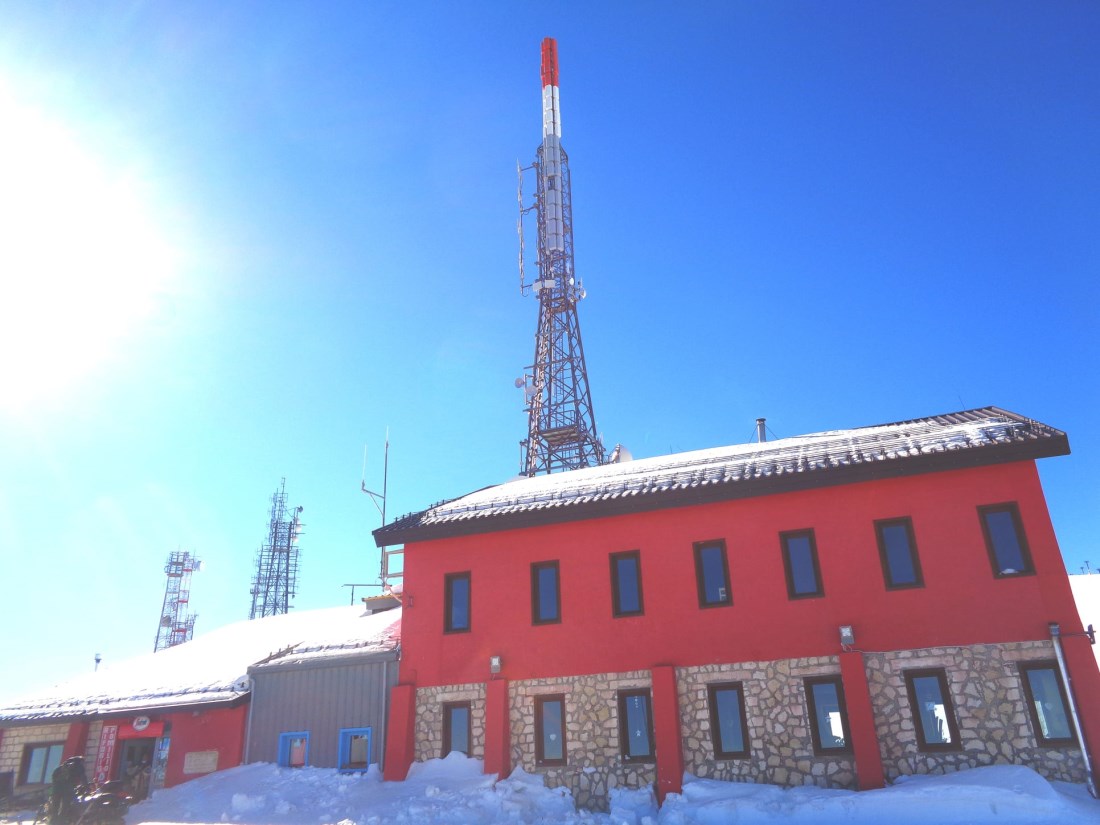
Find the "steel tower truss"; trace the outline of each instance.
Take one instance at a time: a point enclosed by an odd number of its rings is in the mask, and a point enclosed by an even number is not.
[[[521,473],[528,476],[566,469],[576,469],[605,463],[605,451],[597,433],[576,305],[586,294],[575,274],[574,263],[570,175],[568,157],[560,142],[560,117],[558,113],[556,43],[549,39],[543,43],[544,113],[544,138],[532,167],[519,170],[521,292],[534,292],[540,302],[533,363],[520,383],[525,388],[528,435],[522,443]],[[524,276],[523,218],[532,211],[536,214],[538,281],[527,283]],[[534,168],[537,185],[534,205],[523,206],[523,173]]]
[[[285,481],[283,477],[279,489],[273,494],[268,538],[257,554],[257,570],[252,582],[251,595],[253,599],[249,619],[288,613],[293,598],[296,594],[299,563],[299,550],[297,542],[302,530],[300,515],[303,509],[299,506],[288,511],[286,504]]]
[[[191,575],[200,565],[199,560],[187,551],[175,551],[170,553],[165,566],[167,582],[154,652],[186,642],[192,638],[196,615],[188,612]]]

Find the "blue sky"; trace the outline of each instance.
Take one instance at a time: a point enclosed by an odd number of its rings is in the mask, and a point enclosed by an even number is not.
[[[1070,571],[1099,561],[1097,378],[1100,239],[1100,9],[1094,2],[848,3],[91,3],[5,2],[0,10],[0,259],[7,377],[0,405],[0,616],[4,662],[31,662],[24,682],[0,686],[7,695],[91,668],[97,651],[109,662],[153,649],[168,552],[187,548],[207,562],[192,586],[198,633],[247,616],[255,551],[265,537],[270,496],[285,475],[290,503],[304,506],[299,609],[347,603],[344,583],[374,581],[379,559],[369,535],[379,515],[359,489],[364,444],[370,445],[367,486],[381,488],[383,435],[389,426],[391,516],[515,476],[526,422],[514,380],[531,361],[537,305],[517,290],[515,162],[530,163],[541,136],[539,40],[559,39],[563,143],[571,157],[577,270],[589,292],[579,311],[596,416],[608,447],[622,441],[637,457],[747,441],[760,415],[776,437],[892,421],[994,404],[1068,431],[1073,455],[1039,463],[1052,516]]]

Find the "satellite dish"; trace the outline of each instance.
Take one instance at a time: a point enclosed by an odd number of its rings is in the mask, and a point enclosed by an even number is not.
[[[626,447],[621,444],[617,444],[612,453],[608,463],[621,463],[633,460],[632,454]]]
[[[514,382],[514,386],[517,388],[522,388],[526,382],[525,377],[517,377]]]

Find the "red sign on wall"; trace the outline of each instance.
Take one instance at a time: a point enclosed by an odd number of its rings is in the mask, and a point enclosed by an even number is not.
[[[101,731],[95,766],[95,773],[94,780],[97,785],[107,781],[113,759],[114,752],[117,739],[118,725],[104,725]]]

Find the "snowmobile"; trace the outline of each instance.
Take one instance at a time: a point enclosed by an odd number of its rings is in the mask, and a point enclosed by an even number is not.
[[[122,780],[111,780],[99,786],[88,784],[77,787],[75,798],[60,822],[50,818],[48,802],[38,809],[34,824],[43,823],[47,825],[123,825],[124,819],[132,800]]]

